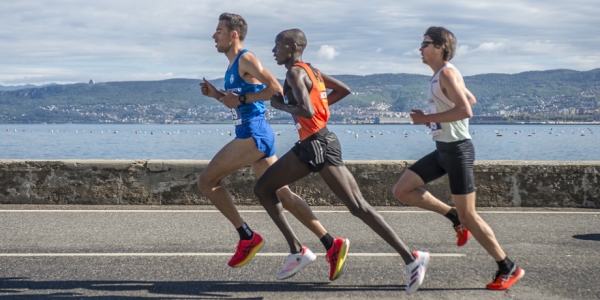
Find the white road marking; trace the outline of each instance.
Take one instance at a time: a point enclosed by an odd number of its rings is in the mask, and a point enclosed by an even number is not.
[[[224,256],[228,257],[232,256],[232,253],[0,253],[0,257],[166,257],[189,256],[205,256],[209,257]],[[348,253],[348,256],[363,257],[395,257],[400,255],[396,253]],[[435,257],[466,257],[466,254],[460,253],[431,253],[430,256]],[[288,255],[290,253],[257,253],[256,256],[272,257],[274,256],[283,257]],[[315,253],[319,256],[325,256],[325,253]]]
[[[0,213],[54,213],[112,213],[221,213],[217,210],[57,210],[51,210],[0,210]],[[479,210],[478,214],[600,214],[600,211],[491,211]],[[432,213],[434,212],[420,210],[418,211],[391,211],[379,210],[380,213],[396,213],[400,214],[409,213]],[[240,210],[239,213],[267,213],[263,210]],[[314,213],[350,213],[347,211],[325,211],[315,210]]]

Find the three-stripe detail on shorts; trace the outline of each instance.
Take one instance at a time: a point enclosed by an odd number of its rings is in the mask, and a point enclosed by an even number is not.
[[[315,154],[315,158],[314,159],[316,164],[324,163],[325,161],[324,154],[325,154],[321,144],[318,140],[312,140],[311,143],[313,150]]]

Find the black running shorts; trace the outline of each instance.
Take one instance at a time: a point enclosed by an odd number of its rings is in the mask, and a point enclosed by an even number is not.
[[[454,195],[464,195],[474,192],[474,185],[473,166],[475,157],[475,153],[473,145],[470,139],[466,140],[448,143],[440,142],[436,142],[436,150],[419,160],[408,168],[421,177],[422,180],[426,183],[430,182],[448,173],[451,192]]]
[[[310,171],[315,172],[320,172],[323,168],[326,161],[335,166],[340,166],[344,165],[342,158],[341,146],[337,137],[334,133],[330,132],[326,127],[302,141],[298,141],[290,151],[293,151],[301,162],[306,163]]]

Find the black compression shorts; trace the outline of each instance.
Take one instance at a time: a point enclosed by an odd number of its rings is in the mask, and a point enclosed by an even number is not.
[[[473,166],[475,157],[475,153],[473,145],[470,139],[450,143],[440,142],[436,142],[436,150],[419,160],[408,168],[421,177],[422,180],[426,183],[430,182],[446,174],[448,174],[452,195],[464,195],[474,192],[474,185]]]
[[[326,127],[302,141],[298,141],[291,150],[294,152],[301,162],[306,163],[310,171],[315,172],[320,172],[323,168],[326,161],[335,166],[340,166],[344,165],[342,158],[341,146],[337,137],[334,133],[330,132]]]

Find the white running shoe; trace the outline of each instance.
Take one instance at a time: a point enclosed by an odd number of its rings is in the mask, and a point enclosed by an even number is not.
[[[414,251],[413,254],[415,256],[415,260],[404,267],[404,272],[407,277],[407,281],[406,292],[409,294],[416,292],[423,282],[425,275],[430,256],[428,252],[420,251]]]
[[[286,258],[285,264],[283,268],[275,277],[280,280],[286,279],[294,275],[302,269],[314,261],[317,257],[310,249],[306,247],[302,247],[302,252],[295,254],[289,254]]]

